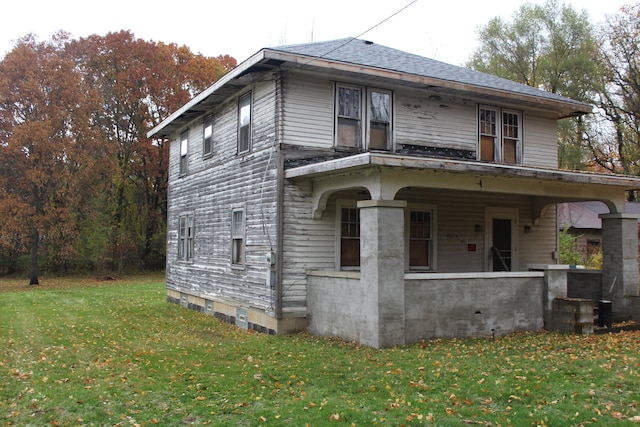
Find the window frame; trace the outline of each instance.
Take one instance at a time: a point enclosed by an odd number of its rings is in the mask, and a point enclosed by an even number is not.
[[[513,164],[517,165],[522,164],[522,132],[523,128],[522,113],[518,111],[510,109],[502,109],[501,117],[502,121],[501,125],[502,135],[502,162],[508,164]],[[507,139],[516,141],[515,152],[515,162],[507,162],[505,158],[506,143],[505,142]],[[517,117],[517,123],[516,127],[517,131],[517,136],[507,135],[506,129],[507,125],[505,118],[507,114]]]
[[[178,262],[192,263],[194,259],[195,245],[194,246],[195,238],[195,214],[191,212],[180,214],[178,220],[178,245],[177,258]]]
[[[203,141],[203,145],[202,149],[203,153],[203,158],[208,158],[213,156],[213,140],[214,118],[213,114],[209,114],[204,116],[203,122],[202,135]],[[207,129],[209,129],[209,135],[208,135]]]
[[[358,253],[358,265],[342,265],[342,244],[343,240],[342,231],[342,213],[343,209],[353,209],[358,211],[358,234],[357,238],[349,236],[349,240],[358,240],[358,247],[360,247],[360,241],[361,237],[360,232],[360,218],[359,214],[360,210],[357,206],[357,201],[349,200],[337,200],[336,203],[335,228],[336,232],[335,253],[335,258],[336,270],[345,271],[359,271],[361,266],[360,261],[361,253],[359,248]]]
[[[243,94],[238,97],[237,110],[237,154],[242,154],[250,152],[252,148],[252,135],[253,103],[252,90]],[[244,126],[242,125],[243,113],[243,108],[248,107],[248,123]],[[246,142],[242,139],[246,138]]]
[[[362,130],[364,101],[363,98],[363,87],[354,85],[337,83],[335,87],[334,115],[335,125],[334,145],[337,149],[346,150],[360,150],[363,145],[363,134]],[[358,116],[356,119],[345,114],[340,114],[340,93],[341,89],[344,89],[358,92],[359,95]],[[349,120],[357,122],[354,127],[356,131],[355,141],[353,145],[341,144],[340,132],[341,120]]]
[[[504,164],[523,165],[523,113],[517,110],[484,105],[479,105],[477,111],[478,138],[477,147],[477,160]],[[483,121],[481,120],[483,111],[490,111],[495,113],[494,134],[490,134],[483,129]],[[505,129],[506,124],[505,117],[508,114],[517,117],[517,138],[507,136]],[[493,149],[493,160],[483,159],[483,144],[482,142],[483,136],[490,136],[494,138]],[[507,161],[505,154],[506,145],[505,140],[511,140],[515,141],[515,162]]]
[[[189,130],[187,129],[180,133],[179,140],[179,177],[186,176],[188,171],[189,135]]]
[[[352,151],[383,151],[387,152],[392,151],[394,136],[394,94],[392,90],[383,89],[376,87],[363,86],[336,82],[334,93],[334,146],[337,150]],[[371,140],[372,132],[372,122],[375,123],[372,104],[372,98],[374,93],[388,95],[389,102],[388,109],[388,113],[389,117],[387,122],[386,139],[386,147],[382,148],[378,147],[372,148]],[[359,115],[356,119],[340,113],[340,93],[341,89],[353,90],[359,92],[359,104],[358,102]],[[355,140],[353,144],[341,144],[342,139],[340,132],[341,121],[352,120],[356,122],[355,126],[356,134]]]
[[[374,88],[366,88],[367,96],[367,107],[366,111],[367,115],[366,144],[368,150],[381,151],[391,151],[391,143],[393,139],[393,93],[393,91]],[[373,94],[375,93],[383,94],[388,96],[389,103],[388,106],[388,117],[386,135],[385,148],[372,148],[372,123],[386,123],[383,121],[373,121]]]
[[[405,233],[404,237],[405,245],[405,269],[408,271],[437,271],[437,212],[437,206],[432,204],[410,204],[405,210]],[[411,212],[422,212],[430,214],[430,236],[428,240],[429,260],[429,266],[411,265]]]
[[[246,206],[236,206],[231,208],[230,223],[230,261],[232,268],[242,269],[246,264]],[[241,224],[236,223],[236,213],[241,213]]]

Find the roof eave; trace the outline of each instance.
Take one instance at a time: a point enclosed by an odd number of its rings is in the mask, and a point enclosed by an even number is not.
[[[581,102],[568,100],[566,101],[549,99],[527,94],[497,89],[479,85],[475,85],[448,80],[362,65],[298,54],[269,49],[265,49],[265,54],[271,59],[297,64],[301,66],[312,65],[314,67],[368,75],[415,84],[445,88],[463,92],[473,93],[483,96],[493,96],[520,102],[524,101],[533,104],[537,104],[551,108],[558,112],[558,118],[575,117],[593,112],[593,106]]]
[[[274,60],[296,64],[301,67],[309,66],[309,67],[361,74],[392,80],[401,81],[413,84],[438,87],[485,96],[499,97],[508,100],[538,105],[556,111],[558,118],[575,117],[592,112],[592,107],[584,103],[547,99],[530,95],[470,84],[373,67],[287,52],[265,48],[250,57],[181,107],[147,133],[148,138],[161,138],[168,137],[172,132],[169,125],[183,116],[192,108],[200,103],[231,81],[243,75],[259,63],[269,60]]]
[[[243,62],[193,98],[152,129],[147,134],[147,138],[160,138],[167,137],[168,133],[163,131],[173,122],[178,119],[194,106],[198,104],[232,80],[242,75],[248,70],[265,59],[265,51],[264,48]]]

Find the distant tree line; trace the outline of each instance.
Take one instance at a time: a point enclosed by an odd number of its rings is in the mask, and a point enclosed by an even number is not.
[[[45,41],[39,41],[32,34],[22,38],[0,62],[0,274],[30,273],[30,284],[37,284],[40,271],[55,273],[93,272],[99,275],[162,269],[165,263],[166,207],[169,148],[167,142],[147,139],[146,133],[171,113],[234,67],[237,61],[229,56],[207,57],[192,53],[188,47],[136,39],[132,32],[123,31],[74,39],[62,32]]]
[[[479,30],[479,45],[466,65],[471,68],[496,75],[594,105],[594,114],[578,118],[560,120],[559,126],[559,166],[563,168],[640,175],[640,3],[623,7],[618,11],[612,11],[602,23],[592,24],[586,11],[578,11],[555,0],[549,0],[543,5],[525,4],[516,11],[510,21],[497,17],[490,20],[488,24]]]

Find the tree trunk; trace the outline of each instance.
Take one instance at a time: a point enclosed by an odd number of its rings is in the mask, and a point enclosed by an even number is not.
[[[38,264],[37,260],[39,235],[37,227],[33,227],[32,233],[31,252],[31,277],[29,285],[39,285],[38,276]]]

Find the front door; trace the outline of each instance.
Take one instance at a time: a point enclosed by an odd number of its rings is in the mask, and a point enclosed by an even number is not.
[[[486,271],[514,271],[518,269],[517,254],[517,236],[518,210],[509,208],[487,208],[485,214],[486,240]]]

